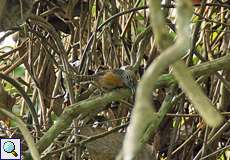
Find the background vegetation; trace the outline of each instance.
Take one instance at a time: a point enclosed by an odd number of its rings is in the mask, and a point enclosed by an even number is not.
[[[143,0],[130,0],[126,1],[114,0],[103,1],[97,0],[40,0],[35,2],[23,0],[17,1],[8,1],[2,0],[0,10],[0,31],[4,31],[3,35],[0,40],[2,42],[8,37],[12,36],[15,43],[2,45],[0,49],[0,76],[1,80],[0,89],[0,103],[1,137],[16,137],[22,139],[24,156],[31,156],[35,159],[90,159],[94,160],[113,159],[118,155],[122,157],[127,155],[120,153],[124,137],[131,117],[130,133],[137,133],[137,138],[142,141],[139,149],[132,146],[139,146],[135,139],[131,140],[126,135],[123,151],[128,151],[125,144],[129,144],[130,153],[136,154],[136,150],[142,149],[136,159],[225,159],[230,158],[229,126],[230,104],[229,98],[230,92],[229,76],[230,20],[229,4],[225,0],[193,1],[193,9],[189,2],[168,0],[161,2],[150,2]],[[102,92],[92,83],[87,82],[77,83],[78,75],[90,75],[102,70],[114,69],[119,67],[132,69],[140,81],[136,97],[127,89],[118,89],[111,92]],[[193,82],[190,72],[197,83]],[[147,84],[147,89],[140,86]],[[154,107],[150,108],[148,102]],[[215,109],[219,110],[220,114]]]

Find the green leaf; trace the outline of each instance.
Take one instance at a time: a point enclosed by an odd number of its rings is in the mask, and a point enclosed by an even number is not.
[[[96,17],[96,5],[93,5],[91,11],[92,16],[95,17]]]
[[[193,55],[192,61],[194,66],[195,65],[198,63],[199,59],[197,56]]]
[[[24,66],[21,65],[14,70],[14,75],[18,77],[24,77],[25,75],[25,71]]]
[[[138,27],[136,31],[137,33],[138,34],[145,31],[146,27]]]
[[[135,16],[135,20],[140,20],[140,21],[144,20],[144,17],[143,16],[138,14],[139,15]]]
[[[212,41],[215,40],[216,36],[217,38],[218,33],[217,32],[213,32],[212,35]]]

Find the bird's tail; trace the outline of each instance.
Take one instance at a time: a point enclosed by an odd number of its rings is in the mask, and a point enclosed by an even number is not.
[[[95,75],[78,75],[74,76],[73,80],[74,78],[74,82],[78,83],[83,82],[90,82],[95,80]]]

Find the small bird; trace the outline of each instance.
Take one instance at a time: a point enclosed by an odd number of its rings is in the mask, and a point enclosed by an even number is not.
[[[137,81],[137,79],[135,74],[133,71],[126,69],[127,70],[119,69],[113,69],[111,70],[107,70],[99,72],[93,75],[83,75],[75,76],[76,81],[74,82],[80,83],[78,82],[93,81],[99,87],[105,90],[111,90],[119,88],[127,88],[131,89],[132,93],[134,93],[136,89]]]

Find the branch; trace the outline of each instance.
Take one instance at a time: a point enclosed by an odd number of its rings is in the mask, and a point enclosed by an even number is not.
[[[62,131],[69,127],[72,122],[72,120],[76,117],[81,113],[87,113],[93,110],[97,109],[102,108],[107,104],[113,101],[116,101],[125,98],[129,97],[131,95],[131,91],[127,89],[118,89],[120,90],[116,90],[109,93],[107,93],[100,97],[94,97],[90,99],[84,100],[69,106],[66,108],[57,121],[41,138],[38,142],[37,145],[38,149],[40,153],[44,151],[53,141]]]
[[[160,56],[156,58],[154,62],[149,66],[138,85],[136,95],[136,101],[131,118],[130,125],[127,131],[124,141],[122,153],[120,153],[124,155],[118,157],[118,159],[122,159],[129,160],[133,159],[140,150],[143,145],[147,140],[150,134],[153,130],[157,129],[162,119],[166,113],[165,111],[160,114],[156,113],[155,109],[152,105],[151,101],[152,91],[155,88],[157,80],[160,75],[169,65],[174,63],[184,55],[190,46],[190,39],[189,34],[190,26],[190,19],[192,15],[192,5],[191,1],[181,0],[177,2],[177,11],[178,35],[176,42],[173,46],[172,40],[169,35],[168,29],[165,22],[163,13],[161,9],[160,1],[156,1],[150,0],[149,8],[151,13],[150,15],[152,27],[154,32],[155,39],[161,49],[165,50]],[[171,47],[168,46],[172,45]]]
[[[17,125],[21,131],[23,136],[24,136],[25,140],[27,143],[30,150],[30,152],[34,160],[40,160],[40,156],[38,151],[34,142],[34,140],[26,126],[26,124],[19,118],[12,113],[8,111],[0,106],[0,112],[4,113],[5,114],[13,120]]]
[[[33,119],[36,127],[40,126],[39,125],[38,117],[33,104],[29,97],[17,81],[8,76],[4,75],[5,74],[0,73],[0,79],[3,79],[9,83],[17,89],[20,94],[24,99],[32,116]]]

